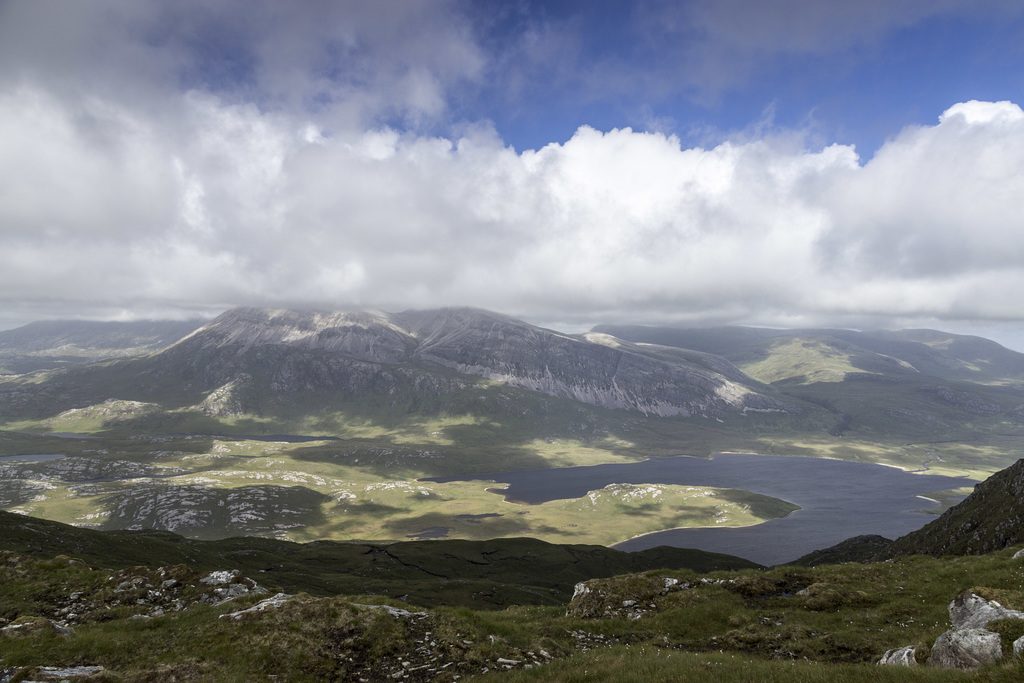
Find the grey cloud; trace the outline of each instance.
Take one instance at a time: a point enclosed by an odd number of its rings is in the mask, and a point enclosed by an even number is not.
[[[50,88],[68,92],[85,91],[158,110],[167,94],[182,87],[212,93],[227,100],[256,102],[265,110],[314,111],[337,126],[364,126],[380,117],[401,119],[412,126],[444,115],[451,86],[480,78],[486,60],[466,19],[454,1],[394,0],[384,3],[307,0],[283,3],[266,0],[176,0],[172,2],[136,2],[132,0],[97,0],[87,3],[69,3],[56,0],[16,0],[0,5],[0,82],[45,81]]]

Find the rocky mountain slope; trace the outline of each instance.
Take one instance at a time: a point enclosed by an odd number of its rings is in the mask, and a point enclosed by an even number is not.
[[[163,403],[175,409],[195,404],[206,415],[259,414],[282,402],[280,397],[301,394],[349,400],[375,400],[389,404],[408,402],[415,411],[427,404],[447,404],[474,387],[500,385],[580,404],[657,416],[719,416],[746,412],[800,412],[799,402],[780,400],[775,392],[750,379],[729,362],[712,354],[621,342],[605,335],[574,336],[543,329],[499,314],[469,308],[395,314],[375,312],[310,312],[264,309],[235,309],[222,315],[161,352],[111,367],[72,369],[65,373],[8,384],[13,392],[8,408],[23,403],[41,410],[79,408],[111,398]]]
[[[280,370],[268,379],[277,392],[339,383],[352,385],[356,377],[372,376],[372,381],[388,383],[388,377],[415,368],[424,371],[445,371],[484,379],[605,408],[621,409],[655,415],[717,415],[727,411],[749,409],[786,411],[787,405],[771,396],[728,362],[709,354],[637,346],[602,336],[582,337],[557,333],[499,314],[469,308],[392,314],[372,312],[323,313],[238,308],[221,316],[159,356],[171,361],[188,358],[191,367],[201,358],[205,375],[233,381],[246,365],[238,361],[251,353],[277,354],[285,350],[305,353],[279,359]],[[399,369],[368,368],[365,364],[403,366]]]
[[[670,568],[614,575],[587,548],[538,545],[519,538],[491,544],[437,542],[344,548],[342,544],[291,546],[246,538],[203,545],[166,534],[89,533],[34,522],[36,547],[13,552],[7,534],[0,541],[0,680],[160,681],[279,680],[454,681],[458,680],[555,681],[931,681],[964,680],[940,668],[973,668],[971,680],[1020,681],[1024,660],[1013,655],[1024,640],[1024,594],[1018,581],[1023,561],[1012,549],[957,560],[917,557],[879,563],[714,571]],[[342,568],[331,564],[344,555],[360,569],[357,581],[337,582],[301,594],[293,591],[322,573],[344,580]],[[546,589],[550,570],[595,576],[578,582],[571,595]],[[963,636],[981,632],[990,656],[964,658]],[[479,604],[480,596],[531,599],[533,605]],[[429,581],[443,590],[409,594],[407,587]],[[95,539],[56,546],[63,532]],[[458,608],[446,607],[456,595],[471,599]],[[540,583],[515,585],[531,573]],[[449,579],[450,572],[462,569],[467,578]],[[54,546],[71,553],[52,556]]]
[[[631,554],[597,545],[555,544],[529,538],[510,538],[485,541],[441,540],[386,543],[321,541],[302,544],[263,538],[239,537],[210,541],[191,539],[165,531],[97,531],[0,511],[0,550],[43,558],[69,554],[93,565],[126,570],[141,564],[156,570],[159,566],[185,564],[197,571],[209,572],[229,567],[289,592],[305,592],[313,595],[366,594],[401,596],[420,606],[471,606],[477,609],[500,609],[512,604],[530,605],[563,604],[571,597],[574,584],[585,579],[662,568],[686,569],[702,572],[760,567],[745,559],[696,550],[663,547]]]

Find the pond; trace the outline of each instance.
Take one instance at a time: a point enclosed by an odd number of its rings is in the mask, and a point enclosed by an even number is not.
[[[859,534],[878,534],[892,539],[917,529],[935,518],[925,510],[935,510],[938,504],[922,495],[975,485],[971,479],[907,472],[893,467],[818,458],[740,454],[717,454],[708,459],[683,456],[650,459],[642,462],[436,478],[428,479],[437,482],[480,480],[506,483],[507,488],[498,492],[509,501],[536,504],[552,500],[578,498],[612,483],[689,485],[742,489],[786,500],[802,508],[784,517],[744,528],[692,528],[667,530],[641,536],[614,545],[619,549],[632,552],[662,545],[691,548],[739,556],[766,565],[788,562],[814,550],[826,548]]]

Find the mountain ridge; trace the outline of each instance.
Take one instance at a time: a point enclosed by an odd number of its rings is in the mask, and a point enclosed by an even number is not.
[[[633,344],[596,343],[585,336],[563,334],[492,312],[464,308],[391,314],[376,312],[306,312],[278,309],[242,309],[230,310],[158,354],[154,358],[202,358],[207,369],[232,367],[244,354],[269,348],[331,354],[332,360],[306,369],[308,375],[328,375],[354,363],[371,363],[452,372],[605,408],[620,409],[660,416],[719,415],[726,411],[750,409],[784,412],[800,409],[777,398],[726,361],[697,352],[683,353],[669,349],[643,348]],[[220,372],[224,384],[234,379],[230,372]]]

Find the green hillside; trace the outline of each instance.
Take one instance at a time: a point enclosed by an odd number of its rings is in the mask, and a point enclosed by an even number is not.
[[[980,681],[1017,681],[1024,673],[1024,662],[1010,658],[969,673],[875,665],[887,649],[913,643],[924,661],[934,640],[949,627],[946,605],[962,590],[969,587],[1012,608],[1024,608],[1023,560],[1013,558],[1013,548],[981,556],[941,559],[917,556],[880,563],[726,571],[664,569],[591,580],[575,599],[563,590],[552,591],[543,575],[575,556],[579,575],[606,566],[597,549],[560,548],[516,541],[487,546],[435,541],[398,550],[391,546],[360,550],[372,558],[394,557],[377,570],[369,559],[346,581],[332,549],[330,562],[316,562],[317,547],[290,550],[290,560],[270,543],[252,539],[209,545],[159,535],[93,534],[30,521],[38,545],[32,555],[0,550],[0,671],[12,681],[43,679],[58,667],[92,667],[86,681],[412,680],[611,681]],[[429,572],[436,586],[444,581],[438,574],[451,571],[465,572],[457,592],[478,602],[478,592],[510,600],[502,610],[442,606],[453,592],[408,594],[411,574]],[[269,561],[264,572],[221,573],[240,596],[218,604],[229,592],[203,582],[212,566],[224,571]],[[46,545],[62,542],[94,559],[87,563],[60,556],[46,560]],[[990,625],[1008,644],[1024,634],[1024,620],[1010,620]],[[532,585],[499,584],[497,576],[478,578],[496,569],[515,582],[531,575]],[[134,546],[147,566],[125,567]],[[11,529],[11,515],[4,515],[5,533]],[[284,587],[286,594],[262,603]],[[321,571],[326,582],[315,585]]]

